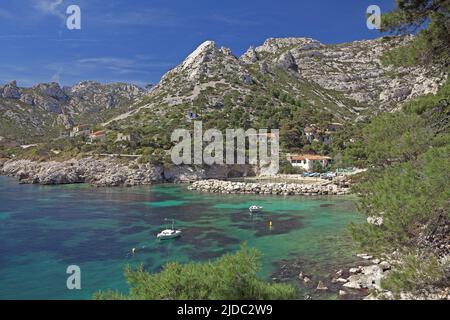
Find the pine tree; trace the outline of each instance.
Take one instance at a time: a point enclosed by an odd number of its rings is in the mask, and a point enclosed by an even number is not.
[[[448,66],[450,59],[449,55],[450,41],[450,0],[397,0],[397,5],[394,10],[383,15],[382,18],[381,31],[399,34],[411,33],[423,28],[418,34],[417,38],[407,47],[396,51],[397,56],[401,56],[398,62],[402,61],[408,63],[440,63]]]

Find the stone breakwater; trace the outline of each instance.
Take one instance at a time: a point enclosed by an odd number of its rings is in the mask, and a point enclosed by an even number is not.
[[[262,194],[285,195],[306,195],[310,196],[319,195],[345,195],[350,193],[349,183],[345,178],[334,181],[320,181],[316,183],[309,184],[289,183],[255,183],[237,182],[218,180],[206,180],[196,181],[189,186],[188,189],[204,192],[238,194]]]

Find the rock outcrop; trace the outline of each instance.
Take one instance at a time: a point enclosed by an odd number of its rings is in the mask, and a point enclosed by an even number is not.
[[[117,186],[121,185],[126,186],[149,184],[156,182],[162,181],[162,168],[146,165],[116,161],[109,159],[84,158],[80,160],[74,159],[62,162],[35,162],[27,160],[7,160],[0,169],[0,173],[5,175],[17,177],[21,183],[43,184],[48,185],[59,184],[88,183],[98,186]]]
[[[116,158],[97,158],[90,157],[81,159],[72,159],[67,161],[61,162],[52,161],[48,162],[37,162],[26,160],[4,159],[0,159],[0,174],[16,177],[22,183],[53,185],[60,184],[87,183],[98,186],[125,186],[146,185],[154,183],[169,182],[191,182],[196,180],[214,177],[220,179],[225,179],[233,176],[252,175],[254,174],[252,166],[245,165],[227,166],[209,166],[205,167],[199,166],[156,166],[148,164],[141,164],[136,161],[121,160]]]

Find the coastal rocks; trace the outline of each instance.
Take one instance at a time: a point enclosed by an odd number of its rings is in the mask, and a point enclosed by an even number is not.
[[[261,194],[284,195],[306,195],[310,196],[317,195],[342,195],[350,193],[349,188],[339,187],[338,185],[328,182],[318,182],[314,184],[282,183],[265,183],[235,182],[212,179],[210,180],[195,181],[188,189],[204,192],[236,194]]]
[[[369,263],[372,264],[350,268],[349,271],[350,276],[347,278],[336,279],[336,283],[337,282],[341,283],[344,288],[355,290],[360,290],[373,289],[378,292],[382,292],[381,284],[381,280],[385,278],[389,274],[391,267],[390,263],[374,257],[366,253],[361,253],[356,256],[363,259],[362,264]],[[373,297],[369,296],[365,298],[371,299],[375,297]]]
[[[97,186],[127,186],[146,185],[158,182],[189,182],[210,177],[224,179],[231,177],[253,175],[253,167],[249,165],[219,166],[221,165],[205,166],[174,166],[166,167],[147,164],[140,164],[135,160],[131,161],[115,158],[100,158],[89,157],[80,159],[73,159],[62,162],[53,161],[47,162],[37,162],[26,160],[6,159],[1,161],[0,174],[16,177],[20,183],[41,184],[45,184],[49,185],[56,184],[87,183]]]
[[[204,179],[206,176],[204,169],[200,168],[196,169],[190,166],[172,166],[164,169],[163,175],[165,180],[170,182],[193,181],[200,179]]]
[[[380,285],[381,279],[386,276],[378,265],[372,265],[370,266],[362,267],[358,273],[354,274],[347,278],[347,282],[343,284],[343,287],[355,289],[381,289]]]
[[[374,257],[367,254],[363,253],[364,254],[357,254],[357,257],[361,258],[365,260],[369,260],[373,258]]]
[[[90,157],[79,160],[75,159],[62,162],[53,161],[40,163],[27,160],[11,160],[5,161],[0,169],[0,174],[8,175],[18,178],[21,183],[41,184],[50,185],[80,183],[88,183],[98,186],[127,186],[151,184],[152,182],[162,181],[162,168],[145,165],[140,165],[136,164],[136,168],[131,168],[128,163],[123,163],[117,160],[107,159],[97,159]]]
[[[350,274],[355,274],[361,272],[361,268],[363,267],[359,267],[355,268],[350,268],[349,270]]]

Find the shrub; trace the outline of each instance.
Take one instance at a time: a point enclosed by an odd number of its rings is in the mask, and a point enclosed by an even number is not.
[[[414,254],[408,254],[403,259],[402,265],[391,271],[387,277],[382,280],[381,286],[385,289],[393,292],[394,296],[398,297],[402,291],[412,291],[423,288],[428,285],[438,285],[445,284],[446,280],[445,271],[445,266],[440,264],[437,258],[433,256],[427,257],[419,257]]]
[[[217,260],[203,263],[194,263],[182,264],[175,262],[167,263],[161,272],[152,274],[148,273],[141,267],[134,271],[128,266],[125,271],[125,276],[129,285],[129,295],[125,295],[115,291],[99,292],[94,295],[94,299],[103,300],[119,300],[123,299],[142,300],[168,299],[173,300],[203,300],[207,299],[222,300],[237,300],[246,299],[250,300],[271,299],[294,299],[297,291],[291,285],[283,284],[273,284],[262,281],[257,277],[257,273],[260,268],[260,253],[255,249],[249,249],[244,244],[239,251],[234,254],[226,254]]]

